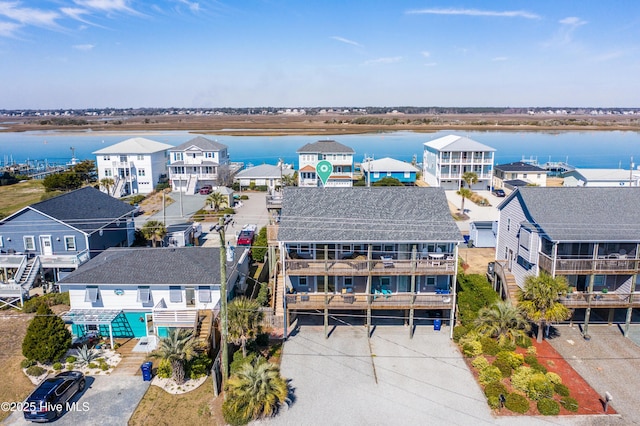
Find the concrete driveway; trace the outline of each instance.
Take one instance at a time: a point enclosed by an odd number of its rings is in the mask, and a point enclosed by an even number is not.
[[[119,426],[126,425],[149,386],[151,382],[144,382],[141,376],[87,376],[87,387],[83,393],[74,397],[73,401],[77,401],[76,410],[65,412],[62,417],[53,423],[62,426],[71,426],[93,424],[98,425]],[[24,420],[22,413],[15,412],[3,424],[10,425],[32,425],[33,423]]]
[[[377,326],[373,331],[371,339],[367,339],[366,327],[344,325],[334,328],[328,339],[324,338],[322,326],[304,326],[297,328],[285,344],[281,362],[282,375],[289,379],[293,392],[293,404],[282,409],[276,417],[260,421],[255,424],[278,425],[473,425],[527,426],[532,425],[623,425],[619,416],[573,416],[551,417],[508,416],[498,417],[493,415],[480,388],[456,346],[449,338],[449,327],[442,327],[441,331],[436,331],[431,327],[417,327],[413,339],[409,339],[407,327],[401,326]]]

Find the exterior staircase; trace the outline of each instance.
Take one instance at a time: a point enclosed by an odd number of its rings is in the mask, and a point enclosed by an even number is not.
[[[285,278],[281,270],[276,276],[274,287],[275,285],[274,293],[274,297],[272,300],[275,316],[279,317],[284,316],[284,306],[283,302],[284,298],[284,290],[285,286],[284,283]]]
[[[40,260],[38,256],[28,260],[24,269],[20,275],[19,280],[15,283],[19,285],[24,289],[28,291],[33,285],[40,269]]]
[[[198,326],[195,335],[198,347],[206,349],[210,349],[211,338],[213,327],[213,313],[210,309],[198,310],[199,319],[198,320]]]
[[[191,176],[189,176],[187,186],[185,193],[188,194],[195,194],[196,190],[196,187],[198,183],[198,179]]]
[[[516,283],[514,275],[510,273],[506,272],[505,275],[505,286],[507,290],[508,298],[513,306],[517,306],[518,302],[518,291],[520,288]]]

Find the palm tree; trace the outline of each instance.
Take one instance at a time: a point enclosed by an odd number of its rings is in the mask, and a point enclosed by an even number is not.
[[[162,222],[155,220],[150,220],[145,223],[141,229],[142,235],[148,240],[152,240],[153,247],[157,247],[157,242],[162,242],[167,234],[167,230],[165,226]]]
[[[466,183],[468,188],[470,189],[472,185],[478,182],[478,177],[476,173],[474,172],[464,172],[462,176],[462,180]]]
[[[241,346],[243,354],[243,358],[247,356],[246,349],[247,342],[255,339],[261,331],[260,324],[264,315],[260,308],[259,303],[254,299],[250,299],[241,296],[231,301],[228,306],[227,312],[228,336],[231,343]]]
[[[273,416],[282,404],[286,403],[289,391],[287,381],[282,377],[278,365],[259,359],[255,366],[249,363],[242,366],[238,373],[230,378],[227,383],[227,398],[225,402],[228,406],[229,410],[235,412],[239,417],[249,421],[265,416]]]
[[[464,207],[465,199],[467,198],[471,198],[473,194],[473,193],[470,189],[466,188],[460,188],[456,193],[462,197],[461,208],[461,213],[459,214],[464,214]]]
[[[102,186],[109,195],[110,193],[111,188],[115,185],[115,183],[113,179],[108,177],[106,177],[100,180],[100,186]]]
[[[195,341],[190,330],[176,328],[170,330],[167,337],[160,339],[157,349],[151,355],[152,357],[167,360],[171,363],[172,371],[172,377],[175,382],[180,385],[185,382],[185,374],[184,363],[189,361],[196,355],[195,346]]]
[[[497,338],[500,345],[504,345],[508,341],[515,343],[519,340],[523,339],[527,336],[527,332],[530,328],[530,325],[520,310],[509,303],[505,301],[498,301],[491,306],[480,309],[478,316],[475,321],[476,330],[480,333],[490,337]]]
[[[288,174],[282,175],[282,186],[297,186],[298,179],[297,172],[297,171],[292,174]]]
[[[213,192],[207,197],[206,201],[210,204],[210,207],[214,209],[217,213],[221,206],[226,205],[228,203],[226,198],[222,193],[218,192]]]
[[[525,280],[524,288],[518,291],[518,307],[521,308],[527,317],[538,325],[537,341],[542,343],[543,335],[543,327],[546,323],[567,320],[571,315],[570,310],[559,301],[560,296],[566,295],[568,289],[568,285],[565,277],[561,276],[555,277],[543,273],[539,276],[528,276]]]

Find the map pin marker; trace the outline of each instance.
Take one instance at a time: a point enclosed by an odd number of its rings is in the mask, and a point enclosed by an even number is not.
[[[325,185],[326,187],[326,183],[332,172],[333,168],[332,164],[329,161],[323,160],[319,162],[318,162],[316,166],[316,172],[320,179],[324,187]]]

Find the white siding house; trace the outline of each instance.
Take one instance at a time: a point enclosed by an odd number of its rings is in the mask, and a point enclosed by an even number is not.
[[[172,184],[172,190],[192,194],[196,192],[203,186],[207,185],[213,187],[226,184],[229,177],[229,169],[230,161],[228,153],[228,147],[216,141],[212,141],[203,137],[197,137],[170,149],[169,164],[170,179]]]
[[[329,161],[332,165],[332,171],[325,185],[327,187],[353,187],[353,173],[354,169],[353,158],[355,151],[351,148],[335,141],[331,140],[321,140],[314,143],[309,143],[297,150],[299,157],[298,186],[303,187],[315,187],[322,186],[321,181],[316,172],[316,167],[319,162],[323,160]]]
[[[493,174],[494,156],[495,149],[468,138],[455,135],[449,135],[424,143],[423,164],[423,180],[431,186],[442,187],[448,190],[456,190],[460,188],[463,182],[462,175],[468,172],[473,172],[478,176],[478,182],[471,188],[475,190],[484,189],[490,185]]]
[[[96,165],[100,182],[103,178],[111,178],[114,183],[113,187],[108,188],[108,193],[116,198],[131,194],[148,194],[154,191],[155,186],[167,175],[167,168],[168,150],[173,146],[145,138],[135,137],[94,152],[96,156]],[[107,192],[107,188],[101,187],[103,191]]]

